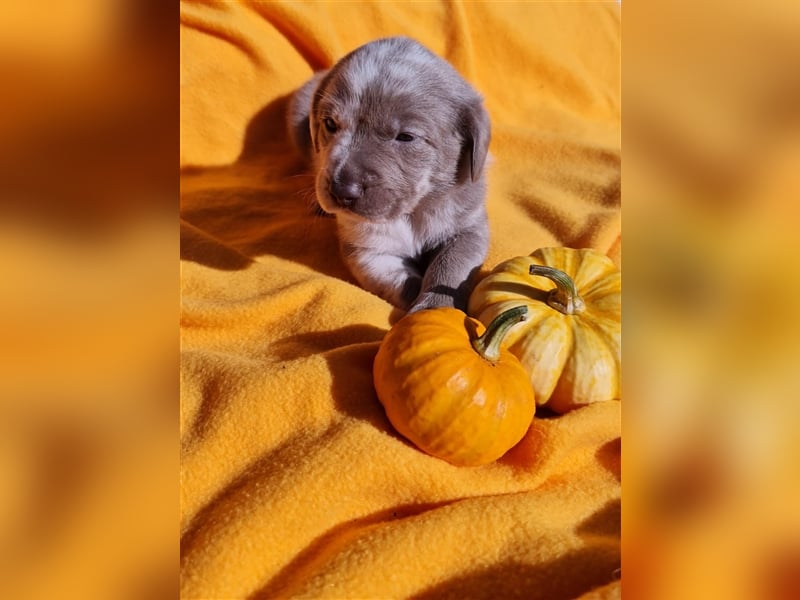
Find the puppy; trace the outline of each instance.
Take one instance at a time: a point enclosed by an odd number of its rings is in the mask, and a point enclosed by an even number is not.
[[[485,259],[489,242],[484,169],[490,137],[490,121],[479,94],[446,62],[415,41],[401,36],[373,41],[353,51],[327,71],[319,72],[291,97],[289,111],[290,136],[298,150],[312,161],[316,176],[315,185],[317,201],[324,211],[335,215],[341,255],[360,286],[408,312],[445,305],[465,310],[473,276]]]

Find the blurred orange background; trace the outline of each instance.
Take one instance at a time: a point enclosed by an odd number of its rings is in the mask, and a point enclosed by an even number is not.
[[[627,403],[623,419],[623,589],[634,598],[800,598],[800,482],[798,334],[797,295],[800,290],[798,221],[800,189],[800,8],[796,3],[738,4],[653,2],[623,5],[623,178],[626,291],[623,327]]]
[[[112,598],[173,596],[177,590],[178,446],[178,180],[178,7],[148,2],[58,1],[9,4],[0,19],[0,139],[0,332],[0,596],[7,598]]]

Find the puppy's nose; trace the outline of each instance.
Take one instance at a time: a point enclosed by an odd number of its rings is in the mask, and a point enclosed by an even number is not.
[[[363,187],[356,180],[348,178],[336,179],[330,182],[329,190],[330,194],[339,205],[343,207],[351,207],[363,194]]]

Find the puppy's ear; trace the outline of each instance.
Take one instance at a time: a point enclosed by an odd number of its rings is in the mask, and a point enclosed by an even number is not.
[[[463,106],[460,117],[460,127],[463,138],[463,142],[459,168],[459,173],[466,173],[468,169],[472,181],[476,181],[482,172],[487,156],[491,133],[489,116],[480,100],[474,100]]]
[[[341,70],[346,58],[345,58],[331,68],[317,73],[312,81],[318,82],[314,90],[309,117],[311,140],[316,153],[320,152],[319,131],[321,125],[321,121],[319,117],[319,106],[320,102],[326,94],[332,80],[337,72]]]
[[[316,74],[291,96],[288,111],[288,119],[290,138],[299,152],[306,157],[310,157],[312,144],[316,147],[316,134],[313,130],[313,116],[317,93],[322,80],[329,71],[321,71]]]

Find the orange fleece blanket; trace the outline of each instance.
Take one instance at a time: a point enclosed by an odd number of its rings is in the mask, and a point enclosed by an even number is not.
[[[620,402],[601,402],[560,417],[538,416],[523,441],[494,465],[459,468],[419,452],[392,429],[373,390],[371,367],[379,343],[397,316],[389,304],[358,287],[338,256],[334,220],[314,215],[310,175],[289,149],[283,117],[288,95],[312,74],[369,40],[390,35],[411,35],[451,62],[483,95],[493,123],[488,203],[492,240],[486,267],[544,246],[594,247],[620,260],[620,20],[618,3],[387,3],[213,2],[197,0],[181,3],[181,33],[181,594],[187,598],[536,598],[619,597]]]

